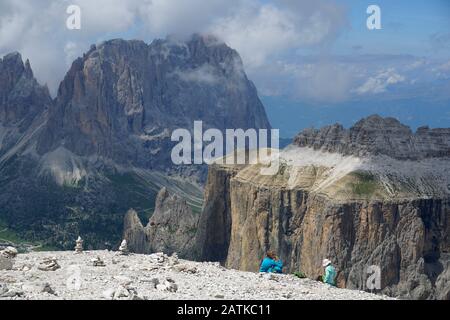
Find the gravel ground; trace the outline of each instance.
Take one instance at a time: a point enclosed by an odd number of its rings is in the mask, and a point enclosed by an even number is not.
[[[326,299],[339,300],[361,300],[390,299],[385,296],[381,296],[359,291],[334,288],[318,282],[307,279],[300,279],[290,275],[259,274],[225,269],[217,263],[200,263],[182,260],[161,254],[144,255],[134,254],[123,256],[115,252],[101,251],[92,251],[79,254],[71,252],[50,252],[19,254],[14,260],[13,270],[0,270],[0,299],[14,299],[51,300],[59,299],[78,300],[130,299],[161,300],[167,299],[174,300],[180,299],[193,300],[228,299],[232,300],[243,299],[254,300],[281,299],[322,300]],[[97,258],[104,262],[105,266],[94,266],[93,260]],[[57,264],[50,262],[45,265],[41,264],[43,260],[56,258]],[[45,269],[59,268],[54,271],[43,271],[38,268]]]

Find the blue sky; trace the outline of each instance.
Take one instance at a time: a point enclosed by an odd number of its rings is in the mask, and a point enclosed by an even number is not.
[[[339,2],[348,7],[351,25],[350,29],[337,41],[337,47],[339,52],[350,53],[353,45],[361,45],[363,53],[383,53],[402,54],[407,53],[420,56],[427,55],[448,56],[448,52],[441,51],[436,53],[432,48],[430,41],[430,37],[434,34],[444,34],[449,32],[450,28],[450,3],[445,0],[417,1],[393,0],[372,1],[362,0],[345,0]],[[381,8],[383,29],[378,31],[370,31],[365,27],[366,23],[367,15],[362,14],[370,4],[376,4]]]
[[[240,53],[248,76],[254,82],[265,105],[273,126],[282,129],[282,136],[292,136],[304,127],[322,125],[337,121],[349,126],[360,117],[376,113],[393,116],[414,127],[424,124],[450,127],[450,0],[417,1],[395,0],[185,0],[40,0],[1,0],[0,5],[0,56],[15,50],[21,52],[24,58],[29,58],[36,76],[41,83],[47,83],[53,95],[73,60],[88,50],[91,44],[114,38],[139,39],[149,42],[156,38],[163,38],[170,34],[186,37],[195,32],[213,34]],[[65,23],[67,18],[66,7],[73,4],[79,5],[82,15],[82,30],[68,30]],[[375,4],[381,8],[382,30],[367,30],[367,6]]]

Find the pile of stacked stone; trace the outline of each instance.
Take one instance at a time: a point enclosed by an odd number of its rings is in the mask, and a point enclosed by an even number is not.
[[[57,261],[55,257],[51,257],[53,258],[46,258],[39,264],[38,269],[42,271],[55,271],[60,268],[60,266]]]
[[[18,253],[17,249],[13,247],[9,246],[7,247],[1,251],[0,250],[0,255],[4,256],[4,257],[12,259],[16,257]]]
[[[113,278],[121,283],[114,289],[109,289],[103,292],[103,297],[109,300],[143,300],[138,294],[137,289],[132,285],[132,281],[130,278],[123,276],[116,276]]]
[[[154,253],[149,255],[149,259],[152,264],[157,264],[162,265],[168,262],[169,258],[167,255],[161,252],[157,252],[159,253]]]
[[[120,255],[128,255],[129,253],[128,247],[127,245],[127,241],[125,240],[123,240],[118,250]]]
[[[156,285],[156,289],[160,291],[166,291],[174,293],[178,291],[178,287],[174,280],[170,278],[166,278],[163,283],[160,283]]]
[[[128,286],[120,285],[115,289],[110,289],[103,292],[103,296],[105,299],[112,300],[143,300],[138,294],[136,289],[132,287]]]
[[[179,258],[177,254],[178,253],[173,253],[172,256],[169,257],[168,262],[170,266],[174,266],[179,264]]]
[[[18,252],[14,247],[9,246],[4,249],[0,251],[0,270],[11,270],[13,267],[14,263],[13,259],[17,256]]]
[[[77,240],[76,239],[75,251],[76,254],[81,254],[83,251],[83,241],[81,237],[79,236]]]
[[[94,267],[104,267],[106,266],[103,260],[99,257],[96,258],[91,260],[92,263]]]

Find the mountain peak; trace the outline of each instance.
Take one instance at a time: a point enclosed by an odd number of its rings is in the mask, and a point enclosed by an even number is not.
[[[9,53],[4,56],[3,59],[4,62],[9,61],[18,61],[22,62],[22,57],[20,53],[16,51]]]
[[[9,80],[15,82],[21,76],[24,70],[24,65],[21,54],[17,52],[13,52],[4,56],[3,59],[0,59],[0,68],[1,72],[0,76],[4,78],[4,77],[8,76]]]
[[[40,86],[34,77],[29,60],[24,63],[21,54],[17,52],[13,52],[4,56],[0,61],[0,122],[8,126],[13,125],[20,125],[21,130],[26,130],[35,117],[43,111],[50,103],[51,99],[47,88]]]
[[[370,130],[381,130],[383,131],[389,128],[411,133],[411,129],[407,126],[403,124],[398,120],[394,118],[390,117],[383,117],[377,114],[375,114],[362,119],[355,124],[352,128],[366,128]]]

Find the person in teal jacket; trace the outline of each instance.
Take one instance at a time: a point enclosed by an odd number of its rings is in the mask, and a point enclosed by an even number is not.
[[[336,274],[336,270],[332,265],[330,260],[328,259],[324,259],[323,262],[323,266],[325,269],[325,273],[323,277],[323,282],[333,286],[336,286],[336,280],[335,282]]]
[[[282,261],[278,259],[276,255],[273,251],[268,251],[270,252],[267,252],[266,256],[263,260],[260,267],[260,272],[267,273],[282,273],[283,265]]]

